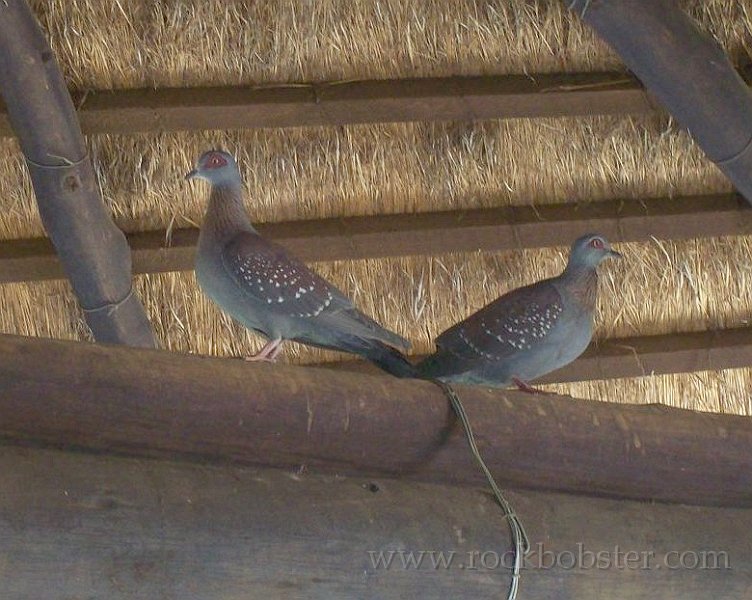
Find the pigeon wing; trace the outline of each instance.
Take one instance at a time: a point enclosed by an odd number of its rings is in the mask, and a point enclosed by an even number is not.
[[[541,343],[558,320],[563,310],[562,299],[558,290],[551,280],[546,280],[514,290],[504,295],[441,334],[436,341],[437,347],[466,359],[503,360],[521,351],[528,350]]]
[[[410,346],[407,341],[382,327],[375,321],[359,311],[343,293],[296,258],[289,255],[284,248],[257,235],[249,232],[242,232],[227,243],[222,253],[222,261],[224,268],[244,294],[252,298],[271,312],[288,318],[313,319],[331,331],[354,335],[366,339],[376,339],[394,347],[403,348]]]
[[[349,308],[353,306],[349,300],[324,279],[312,271],[304,264],[290,255],[280,246],[249,232],[242,232],[227,243],[222,252],[222,262],[225,269],[242,292],[267,308],[271,312],[290,317],[314,317],[331,307]]]

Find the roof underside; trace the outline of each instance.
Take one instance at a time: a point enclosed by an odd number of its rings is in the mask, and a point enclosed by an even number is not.
[[[571,202],[574,206],[616,198],[644,198],[730,191],[729,183],[682,130],[665,115],[370,125],[249,131],[90,136],[89,147],[103,193],[121,227],[130,232],[200,224],[206,188],[185,183],[181,177],[204,148],[217,145],[237,153],[248,191],[247,206],[258,222],[322,217],[432,211],[444,209]],[[435,2],[420,0],[285,2],[42,0],[32,3],[48,33],[72,90],[254,83],[258,84],[422,76],[623,70],[616,56],[556,0],[533,2],[518,0]],[[732,237],[675,242],[664,240],[620,245],[628,260],[604,266],[596,338],[715,329],[747,324],[752,305],[747,283],[752,276],[751,237]],[[556,273],[564,264],[566,248],[494,253],[478,253],[320,264],[315,267],[346,291],[367,312],[411,340],[417,353],[427,352],[435,335],[506,290]],[[237,326],[201,295],[191,272],[138,276],[136,285],[163,345],[173,350],[220,355],[244,355],[256,351],[261,340]],[[736,370],[550,386],[575,396],[631,402],[660,402],[690,408],[752,414],[752,369]],[[8,284],[0,286],[0,332],[86,340],[86,329],[67,282]],[[0,140],[0,239],[43,234],[20,153],[14,140]],[[712,33],[736,61],[746,60],[752,24],[752,0],[684,2],[705,30]],[[315,363],[334,355],[290,344],[284,360]]]

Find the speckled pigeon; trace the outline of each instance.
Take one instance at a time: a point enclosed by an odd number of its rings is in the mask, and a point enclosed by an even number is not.
[[[333,285],[313,272],[279,245],[262,238],[253,227],[244,206],[242,184],[237,164],[231,155],[222,151],[209,151],[200,156],[195,169],[186,174],[186,179],[203,178],[212,185],[207,211],[200,231],[195,267],[198,283],[205,293],[225,311],[246,327],[265,336],[269,341],[260,352],[248,360],[276,360],[284,340],[293,340],[318,347],[353,353],[367,358],[388,372],[400,377],[412,375],[414,371],[401,352],[409,348],[408,341],[386,329],[358,310],[346,296]]]
[[[592,336],[592,325],[597,293],[597,267],[606,257],[621,257],[601,235],[589,234],[574,241],[566,268],[560,275],[507,293],[441,334],[436,341],[437,351],[416,366],[422,377],[439,379],[443,381],[504,387],[514,384],[524,391],[537,392],[528,382],[565,365],[577,358],[587,348]]]

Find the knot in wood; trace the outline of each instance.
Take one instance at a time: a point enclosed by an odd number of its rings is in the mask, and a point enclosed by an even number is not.
[[[75,174],[70,174],[65,176],[63,180],[62,185],[64,191],[70,193],[77,191],[81,187],[81,183],[79,177]]]

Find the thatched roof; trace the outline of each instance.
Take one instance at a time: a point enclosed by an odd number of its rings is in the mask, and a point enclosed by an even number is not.
[[[272,130],[91,137],[88,142],[105,199],[125,231],[200,224],[206,188],[181,180],[199,153],[210,146],[222,146],[238,155],[248,191],[248,207],[258,221],[437,210],[451,208],[570,202],[574,205],[614,198],[635,198],[730,191],[730,185],[683,131],[665,117],[598,117],[428,124],[422,123]],[[34,5],[73,90],[163,86],[293,82],[390,77],[623,69],[615,55],[557,1],[472,1],[286,2],[38,0]],[[752,272],[749,237],[621,245],[627,261],[604,265],[597,338],[711,329],[746,324],[752,305],[747,283]],[[508,289],[555,273],[564,264],[565,248],[486,254],[469,254],[321,264],[316,267],[343,288],[365,310],[413,341],[415,352],[426,352],[435,334]],[[163,344],[173,350],[240,356],[255,351],[260,341],[231,322],[201,295],[192,273],[140,276],[136,285]],[[576,396],[632,402],[658,402],[695,408],[752,414],[752,370],[743,369],[555,386]],[[0,285],[0,331],[63,338],[85,338],[86,331],[67,282]],[[43,233],[16,141],[2,140],[0,144],[0,239],[26,237]],[[751,0],[685,3],[704,29],[712,33],[736,61],[746,58],[752,22]],[[284,360],[312,363],[323,359],[321,351],[290,345]]]

